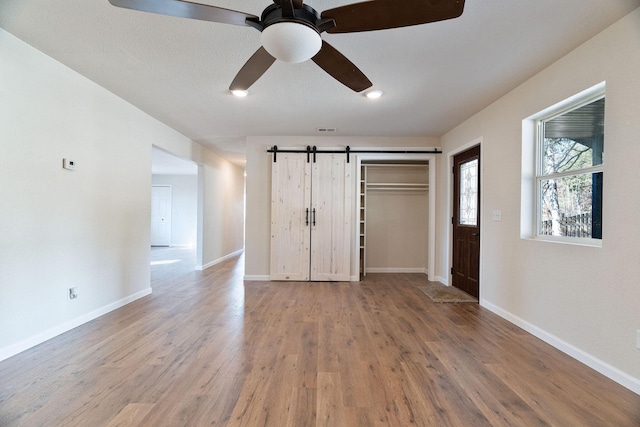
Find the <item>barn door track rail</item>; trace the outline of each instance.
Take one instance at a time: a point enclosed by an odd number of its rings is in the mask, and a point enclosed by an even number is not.
[[[443,152],[437,149],[423,150],[377,150],[373,149],[359,150],[352,150],[348,145],[344,149],[334,150],[318,150],[316,146],[307,146],[306,149],[280,149],[275,145],[266,151],[269,153],[273,153],[273,162],[277,162],[277,153],[307,153],[307,163],[310,163],[312,158],[314,163],[316,163],[316,154],[339,154],[343,153],[346,154],[347,163],[350,163],[350,154],[370,153],[379,154],[440,154]]]

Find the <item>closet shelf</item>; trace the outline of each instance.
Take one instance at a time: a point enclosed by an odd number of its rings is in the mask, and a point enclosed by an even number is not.
[[[394,190],[417,191],[425,191],[429,189],[429,184],[409,183],[367,183],[367,190]]]
[[[428,169],[428,164],[422,163],[366,163],[362,165],[371,168],[404,168],[402,167],[409,168],[417,168]]]

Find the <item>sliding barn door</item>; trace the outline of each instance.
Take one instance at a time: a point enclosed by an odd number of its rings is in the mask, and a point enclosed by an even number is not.
[[[271,218],[271,280],[294,280],[305,281],[310,279],[310,232],[311,170],[311,164],[307,162],[307,156],[295,153],[278,153],[277,162],[272,163],[272,195]]]
[[[307,154],[294,153],[278,153],[277,161],[272,164],[271,248],[271,280],[318,281],[350,281],[350,268],[352,184],[352,176],[351,169],[344,154],[317,154],[314,162]]]
[[[311,255],[311,280],[318,281],[350,281],[350,275],[351,219],[352,191],[351,169],[344,154],[322,154],[317,156],[316,162],[312,164],[312,200],[311,204],[312,214]]]

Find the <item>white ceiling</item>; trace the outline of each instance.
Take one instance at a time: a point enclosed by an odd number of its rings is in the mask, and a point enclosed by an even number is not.
[[[440,136],[640,5],[640,0],[467,0],[463,15],[457,19],[412,27],[354,34],[322,34],[324,38],[356,64],[385,95],[373,102],[343,86],[310,61],[300,64],[275,63],[250,89],[250,95],[244,99],[231,96],[227,89],[237,72],[259,46],[259,32],[251,28],[170,17],[117,8],[105,0],[0,0],[0,26],[41,51],[73,69],[190,138],[236,159],[242,157],[245,136],[317,135],[316,128],[336,128],[339,136]],[[267,0],[204,0],[205,3],[259,15],[271,2]],[[319,11],[351,3],[351,0],[307,0],[308,4]]]

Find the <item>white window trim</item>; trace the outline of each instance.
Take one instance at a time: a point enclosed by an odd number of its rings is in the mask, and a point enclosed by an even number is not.
[[[544,179],[557,178],[594,172],[604,172],[604,152],[603,156],[603,164],[577,171],[570,171],[547,175],[542,174],[542,153],[540,141],[542,137],[542,122],[550,120],[598,100],[604,98],[606,94],[606,82],[602,82],[565,100],[545,109],[522,121],[523,138],[522,155],[521,239],[593,247],[602,247],[603,239],[561,236],[552,236],[539,234],[540,214],[540,181]]]

